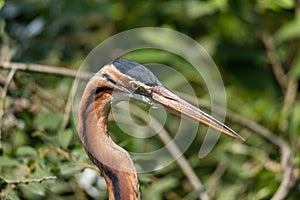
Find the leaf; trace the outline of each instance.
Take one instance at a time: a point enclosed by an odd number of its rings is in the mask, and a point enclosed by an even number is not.
[[[288,22],[279,29],[275,34],[275,40],[281,42],[295,38],[300,38],[300,33],[299,29],[300,25],[300,14],[298,13],[295,18],[295,19]]]
[[[257,2],[259,8],[264,10],[267,9],[273,10],[279,12],[280,10],[287,9],[291,9],[293,8],[295,4],[293,0],[261,0]]]
[[[291,73],[296,79],[300,77],[300,51],[298,51],[297,55],[295,57],[293,62],[291,66]]]
[[[38,128],[38,129],[43,130],[47,129],[48,130],[53,130],[57,128],[61,122],[62,115],[61,113],[49,112],[47,113],[41,114],[36,117],[35,122],[35,123]]]
[[[20,199],[16,191],[17,190],[12,190],[14,191],[10,191],[6,196],[6,199],[13,200],[19,200]]]
[[[187,13],[187,14],[190,18],[195,19],[203,16],[208,15],[215,13],[218,9],[218,7],[212,3],[211,2],[193,1],[185,1],[185,5]]]
[[[22,146],[18,148],[16,154],[18,156],[22,156],[37,157],[38,155],[37,150],[29,146]]]
[[[4,180],[1,176],[0,179],[0,188],[5,188],[7,184],[6,180]]]
[[[18,165],[18,161],[17,160],[6,157],[0,157],[0,166],[2,167],[6,166],[4,167],[10,167]]]
[[[222,190],[220,190],[217,198],[214,199],[221,200],[226,200],[237,199],[237,195],[240,189],[241,188],[235,185],[231,186],[227,186],[222,188]]]
[[[163,179],[155,182],[155,184],[151,185],[145,192],[147,195],[147,197],[145,197],[145,200],[151,200],[153,199],[158,200],[162,199],[162,195],[165,191],[169,191],[171,188],[175,188],[178,184],[178,182],[176,178],[174,177],[167,177]]]
[[[2,9],[5,3],[5,1],[4,0],[0,0],[0,11]]]
[[[60,163],[59,167],[60,169],[60,177],[68,179],[69,178],[73,176],[74,176],[75,173],[79,172],[80,168],[81,170],[81,165],[80,167],[77,163],[69,162],[65,162],[67,163]]]
[[[46,190],[43,184],[37,183],[31,183],[27,185],[23,184],[22,183],[19,187],[21,191],[24,198],[27,199],[44,199],[46,192]]]
[[[61,147],[65,149],[68,147],[72,139],[73,135],[73,133],[71,129],[67,129],[59,131],[58,136],[58,141]]]
[[[36,136],[40,137],[40,138],[45,140],[50,143],[55,145],[57,144],[57,140],[55,136],[50,136],[45,134],[38,131],[36,131],[32,133],[33,138],[34,137],[38,137]]]
[[[293,135],[294,135],[297,139],[299,134],[300,128],[300,123],[299,125],[300,117],[300,103],[298,102],[297,101],[293,107],[290,119],[290,130]]]

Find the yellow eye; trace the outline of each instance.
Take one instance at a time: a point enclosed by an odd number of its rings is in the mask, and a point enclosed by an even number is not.
[[[131,81],[130,84],[131,88],[135,90],[139,89],[140,87],[141,86],[137,83],[133,81]]]

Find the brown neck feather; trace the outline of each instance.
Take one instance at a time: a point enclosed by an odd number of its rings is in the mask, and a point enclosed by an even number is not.
[[[128,153],[122,148],[115,144],[109,135],[107,129],[107,121],[111,103],[112,95],[112,90],[107,87],[99,80],[91,80],[88,84],[84,92],[80,105],[78,130],[83,145],[86,152],[91,160],[101,171],[106,181],[108,187],[109,197],[110,200],[137,200],[141,198],[138,179],[135,167]]]

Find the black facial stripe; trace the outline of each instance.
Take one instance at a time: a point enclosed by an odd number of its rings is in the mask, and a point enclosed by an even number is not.
[[[124,88],[124,86],[115,81],[109,74],[103,74],[103,77],[109,82],[114,85],[118,86],[120,88]]]
[[[104,75],[103,73],[103,76],[106,80],[115,85],[119,84],[114,80],[113,79],[110,75],[105,73]]]

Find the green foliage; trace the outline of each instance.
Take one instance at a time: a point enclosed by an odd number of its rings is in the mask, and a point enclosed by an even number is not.
[[[0,8],[1,10],[4,5],[5,3],[5,0],[0,0]]]
[[[77,69],[90,51],[102,41],[122,31],[140,27],[165,27],[184,33],[199,42],[205,48],[219,68],[226,88],[227,102],[229,113],[226,123],[247,138],[246,142],[240,142],[228,137],[222,136],[212,152],[202,159],[198,157],[200,147],[203,141],[205,128],[201,126],[198,134],[189,148],[184,154],[207,190],[212,199],[270,199],[276,192],[284,177],[287,166],[283,161],[286,155],[276,142],[286,144],[293,154],[291,158],[296,167],[294,173],[299,172],[300,118],[299,88],[300,70],[300,18],[299,1],[289,0],[228,0],[122,1],[118,0],[108,1],[87,0],[77,1],[65,0],[38,1],[26,0],[0,0],[0,41],[1,48],[0,61],[28,62],[59,66],[70,69]],[[17,200],[22,199],[107,199],[106,189],[101,178],[90,185],[100,189],[100,194],[93,196],[79,184],[78,176],[87,167],[94,168],[83,150],[73,122],[72,113],[68,113],[67,109],[73,78],[28,71],[17,71],[8,87],[5,102],[2,98],[9,71],[0,68],[0,115],[3,107],[4,114],[1,126],[0,166],[0,182],[1,198]],[[140,175],[141,187],[145,199],[195,199],[199,192],[194,190],[190,181],[175,162],[160,171]],[[185,59],[167,52],[154,49],[132,51],[123,57],[143,63],[161,63],[172,67],[188,79],[201,100],[209,101],[210,97],[204,81],[195,76],[195,71],[189,70],[190,65]],[[121,146],[130,151],[143,152],[160,148],[164,145],[157,136],[141,141],[126,134],[113,122],[109,122],[109,128],[115,141]],[[187,94],[191,92],[184,89],[182,79],[159,70],[154,71],[158,77],[169,77],[162,82],[171,89]],[[299,198],[299,179],[294,183],[290,177],[289,182],[290,186],[285,199],[291,200]],[[164,127],[171,137],[176,131],[178,118],[170,114]],[[8,181],[32,180],[48,176],[57,176],[56,180],[12,184]],[[258,133],[262,129],[250,129],[255,121],[272,134],[273,138],[267,139]],[[143,124],[148,124],[137,114],[132,113],[134,120]],[[153,43],[160,43],[160,38],[155,36],[149,36]],[[233,111],[238,117],[229,116]],[[133,132],[136,127],[129,127]],[[137,167],[144,167],[137,162]]]
[[[298,13],[295,18],[283,26],[277,31],[275,35],[275,39],[279,41],[277,42],[282,42],[287,40],[296,39],[294,38],[299,38],[300,36],[299,30],[296,28],[294,27],[299,27],[300,25],[300,13]]]
[[[69,129],[63,129],[65,130],[61,130],[58,134],[58,142],[59,142],[61,147],[65,149],[67,149],[67,148],[69,145],[72,139],[73,135],[73,131]]]

